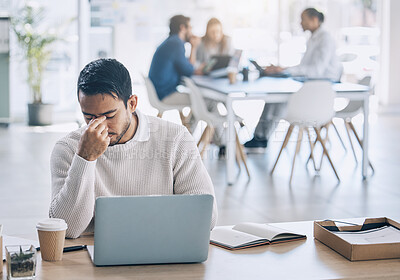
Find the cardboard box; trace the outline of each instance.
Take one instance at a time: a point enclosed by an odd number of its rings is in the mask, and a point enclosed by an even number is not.
[[[400,224],[397,222],[385,217],[381,218],[367,218],[362,225],[337,226],[334,221],[314,221],[314,237],[318,240],[348,259],[352,261],[385,259],[396,258],[400,258],[400,242],[380,244],[352,244],[344,240],[340,237],[334,234],[335,231],[358,231],[377,228],[381,227],[385,225],[390,225],[400,230]]]

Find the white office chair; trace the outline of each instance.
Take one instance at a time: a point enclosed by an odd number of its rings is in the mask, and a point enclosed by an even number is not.
[[[312,128],[316,131],[316,141],[320,143],[323,149],[323,154],[325,154],[338,180],[341,181],[333,164],[326,148],[325,143],[321,136],[321,128],[331,121],[334,114],[333,104],[334,104],[335,93],[330,82],[328,81],[309,81],[304,83],[302,88],[291,96],[288,102],[286,114],[284,118],[290,125],[275,163],[271,171],[271,175],[273,174],[283,149],[287,146],[291,135],[295,127],[299,128],[297,143],[295,153],[293,159],[291,173],[289,183],[290,185],[292,180],[296,157],[300,149],[304,130],[307,132],[310,145],[311,155],[310,156],[314,163],[314,167],[316,170],[315,159],[313,153],[315,143],[312,141],[309,129]]]
[[[159,111],[157,116],[161,118],[163,114],[165,111],[174,110],[178,110],[180,115],[181,120],[183,125],[187,127],[190,132],[190,128],[189,121],[191,117],[191,112],[188,116],[184,116],[182,112],[183,108],[187,107],[186,106],[178,105],[170,105],[165,103],[160,100],[158,96],[155,88],[152,82],[149,78],[142,74],[143,79],[144,79],[150,104]]]
[[[357,115],[362,112],[363,103],[362,101],[354,100],[349,102],[346,107],[339,111],[337,111],[334,117],[343,119],[346,130],[355,161],[358,162],[353,143],[351,137],[351,131],[354,135],[361,148],[363,147],[362,141],[357,133],[355,128],[351,120]],[[371,76],[366,76],[357,83],[362,84],[360,85],[370,86],[371,80]],[[369,160],[369,165],[374,173],[374,168]]]
[[[192,112],[194,116],[197,120],[202,120],[206,122],[207,126],[201,136],[197,144],[200,149],[200,144],[203,144],[200,153],[202,157],[207,147],[210,143],[212,139],[215,132],[215,127],[222,126],[226,119],[218,114],[210,112],[208,110],[200,89],[196,86],[192,79],[183,76],[183,80],[185,84],[190,90],[190,98],[191,102]],[[240,143],[238,137],[236,130],[235,129],[236,141],[236,160],[240,169],[240,162],[243,162],[247,173],[250,179],[250,174],[247,166],[246,157],[243,147]]]

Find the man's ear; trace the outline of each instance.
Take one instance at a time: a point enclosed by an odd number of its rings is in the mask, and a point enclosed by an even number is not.
[[[127,109],[132,113],[136,110],[137,104],[137,100],[138,100],[137,96],[133,94],[133,95],[130,96],[127,102]]]
[[[315,26],[318,28],[320,25],[319,19],[316,17],[314,17],[313,20],[314,27]]]
[[[186,25],[185,24],[181,24],[180,27],[179,32],[181,32],[186,29]]]

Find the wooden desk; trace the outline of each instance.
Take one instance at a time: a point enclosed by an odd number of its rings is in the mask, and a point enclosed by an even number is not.
[[[208,98],[219,100],[224,100],[227,108],[227,118],[228,128],[226,157],[227,171],[227,180],[228,184],[234,184],[236,175],[234,174],[235,164],[235,142],[234,125],[235,117],[232,105],[233,101],[248,100],[262,100],[267,103],[280,103],[287,102],[291,94],[301,89],[302,83],[289,78],[279,78],[265,77],[252,81],[246,82],[240,81],[231,85],[227,79],[215,79],[205,76],[194,76],[192,80],[200,87],[210,89],[219,93],[219,95],[208,92]],[[344,97],[353,100],[359,100],[363,101],[363,112],[364,116],[363,135],[363,146],[362,173],[363,179],[367,179],[368,167],[369,163],[368,158],[369,132],[368,134],[369,98],[369,87],[357,84],[343,83],[333,84],[333,88],[336,92],[338,97]]]
[[[283,228],[308,235],[306,240],[252,248],[232,252],[221,248],[210,245],[209,256],[205,263],[191,264],[155,265],[118,266],[108,267],[95,267],[92,263],[87,251],[78,251],[65,253],[61,262],[42,262],[39,255],[38,259],[36,279],[181,279],[241,279],[341,279],[345,278],[356,279],[400,279],[400,259],[351,262],[313,238],[313,221],[284,223],[273,224]],[[87,236],[74,240],[66,240],[66,246],[77,244],[93,244],[93,236]],[[6,280],[6,268],[5,265],[2,279]],[[357,220],[361,223],[364,220]]]

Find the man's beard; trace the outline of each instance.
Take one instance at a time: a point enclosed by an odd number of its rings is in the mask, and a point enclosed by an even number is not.
[[[129,128],[131,123],[128,118],[126,125],[124,129],[121,134],[119,134],[114,142],[110,142],[109,146],[113,146],[119,143],[119,142],[126,133]]]

